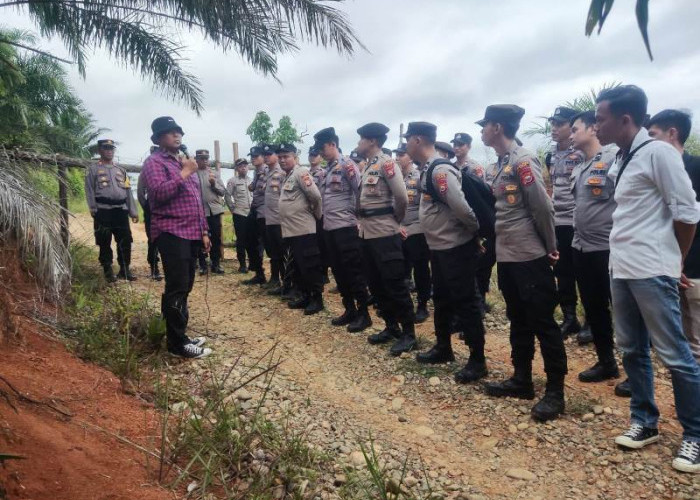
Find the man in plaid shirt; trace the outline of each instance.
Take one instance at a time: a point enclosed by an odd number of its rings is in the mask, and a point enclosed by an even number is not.
[[[162,296],[161,310],[166,322],[168,351],[174,355],[192,359],[208,356],[212,351],[208,348],[203,348],[204,338],[189,339],[186,334],[189,315],[187,301],[194,282],[196,262],[201,246],[208,252],[211,246],[200,194],[199,180],[195,173],[198,167],[194,160],[178,156],[182,142],[183,130],[171,117],[159,117],[153,121],[151,141],[160,147],[145,160],[141,174],[144,178],[151,212],[151,239],[155,241],[162,259],[165,277],[165,290]]]

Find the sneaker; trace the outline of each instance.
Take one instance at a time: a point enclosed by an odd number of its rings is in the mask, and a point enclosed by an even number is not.
[[[209,348],[204,348],[190,343],[184,345],[181,351],[177,352],[170,351],[171,355],[188,359],[198,359],[203,358],[210,355],[213,351]]]
[[[197,337],[193,338],[189,338],[187,343],[194,345],[198,347],[200,347],[206,343],[206,338],[204,337]]]
[[[675,469],[683,472],[694,473],[700,473],[700,443],[686,440],[683,440],[679,451],[675,459],[673,460],[672,465]]]
[[[639,424],[633,423],[627,432],[615,438],[615,443],[620,446],[630,449],[640,449],[659,440],[659,436],[658,429],[645,427]]]

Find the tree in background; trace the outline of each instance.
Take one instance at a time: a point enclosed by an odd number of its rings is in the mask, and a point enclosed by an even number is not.
[[[295,144],[303,142],[303,137],[305,133],[300,134],[292,122],[290,117],[285,115],[278,121],[278,126],[273,135],[272,142],[276,144],[285,143],[293,143]]]
[[[328,4],[344,0],[158,0],[147,2],[139,0],[95,0],[78,2],[73,0],[25,1],[1,0],[0,11],[14,9],[30,17],[45,37],[56,37],[64,43],[81,74],[85,76],[88,52],[96,48],[105,49],[116,59],[137,71],[168,97],[182,100],[199,115],[203,109],[200,81],[184,69],[182,52],[186,47],[174,34],[197,32],[220,47],[224,52],[233,51],[239,54],[252,66],[266,75],[276,77],[278,55],[298,50],[297,39],[337,49],[339,53],[352,54],[359,42],[344,14]],[[1,37],[0,46],[7,45],[57,58],[33,46],[8,37]]]
[[[254,144],[270,143],[272,141],[273,129],[272,121],[266,111],[258,111],[252,122],[247,129],[246,133]]]

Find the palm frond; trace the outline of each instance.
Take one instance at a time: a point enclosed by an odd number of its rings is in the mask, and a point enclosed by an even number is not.
[[[615,1],[613,0],[592,0],[589,9],[586,21],[585,31],[586,37],[591,35],[597,25],[599,35]],[[637,23],[645,45],[649,57],[653,62],[653,58],[648,33],[649,9],[649,0],[636,0],[635,12]]]

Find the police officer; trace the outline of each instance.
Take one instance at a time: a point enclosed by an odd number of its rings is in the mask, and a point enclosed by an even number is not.
[[[252,147],[250,151],[251,162],[255,169],[255,174],[249,189],[252,193],[251,209],[248,217],[249,221],[250,237],[248,241],[248,254],[255,260],[251,260],[250,268],[256,275],[252,278],[242,282],[248,285],[264,285],[266,281],[263,265],[263,249],[267,247],[265,229],[266,231],[265,214],[265,192],[268,172],[268,168],[265,163],[263,153],[266,147],[269,152],[273,146],[266,145]]]
[[[354,150],[350,153],[349,158],[356,163],[359,169],[360,173],[363,173],[367,163],[367,159],[360,155],[357,151],[358,150]]]
[[[132,237],[129,221],[129,216],[134,223],[138,222],[138,213],[131,191],[130,181],[126,171],[113,163],[115,145],[112,139],[98,140],[99,161],[89,167],[85,180],[85,188],[87,204],[94,221],[95,242],[99,247],[99,261],[103,268],[104,274],[108,282],[114,282],[118,278],[132,281],[136,279],[130,271],[131,249]],[[111,247],[112,235],[117,245],[117,256],[119,271],[115,279],[112,268],[113,254]]]
[[[573,220],[574,232],[572,243],[574,269],[582,300],[589,322],[598,359],[597,364],[577,375],[581,382],[598,382],[619,377],[619,371],[614,355],[613,328],[611,314],[611,296],[609,276],[609,238],[612,227],[612,215],[616,207],[614,196],[614,183],[606,176],[616,157],[617,147],[612,145],[601,146],[595,131],[596,117],[592,110],[575,115],[571,120],[572,146],[584,155],[584,161],[576,166],[571,176],[575,201]]]
[[[322,157],[320,154],[319,150],[312,146],[309,150],[308,160],[310,165],[309,170],[315,184],[320,191],[327,171],[322,167]],[[328,270],[330,263],[323,233],[323,218],[317,221],[317,233],[318,244],[321,252],[323,276],[325,284],[329,283]]]
[[[476,161],[469,157],[469,153],[471,149],[472,142],[472,138],[469,134],[462,132],[457,132],[451,141],[455,155],[455,165],[461,170],[465,168],[470,172],[485,181],[485,169]]]
[[[450,144],[440,141],[436,141],[434,147],[437,152],[439,156],[445,159],[452,160],[455,156],[455,151]]]
[[[583,156],[581,152],[574,149],[571,143],[571,128],[569,124],[572,117],[577,114],[576,110],[564,106],[556,108],[549,121],[552,130],[551,136],[554,143],[553,150],[546,156],[546,161],[552,183],[552,195],[555,213],[555,227],[558,249],[560,257],[554,268],[559,294],[559,302],[563,315],[563,321],[560,326],[562,333],[565,337],[569,335],[578,333],[581,329],[576,313],[577,297],[571,243],[574,233],[573,224],[574,198],[572,192],[571,175],[575,167],[583,161]]]
[[[487,107],[484,118],[476,123],[482,127],[482,140],[486,146],[494,148],[498,156],[497,168],[492,187],[496,200],[496,252],[498,264],[498,282],[506,303],[506,312],[510,322],[511,356],[515,371],[512,377],[502,382],[485,384],[486,391],[490,396],[533,399],[532,365],[535,349],[535,335],[539,340],[547,378],[545,395],[531,410],[533,418],[543,421],[555,418],[564,411],[564,381],[567,370],[567,361],[562,335],[552,315],[557,302],[556,286],[551,265],[558,257],[554,227],[553,206],[544,186],[540,164],[536,156],[518,145],[514,138],[525,110],[515,105],[493,105]]]
[[[321,192],[323,200],[323,227],[330,263],[342,300],[345,312],[330,321],[335,326],[346,326],[349,332],[359,332],[372,325],[372,321],[368,311],[368,295],[361,255],[361,244],[357,224],[357,207],[361,175],[358,165],[339,151],[339,139],[333,127],[321,129],[314,136],[314,147],[327,162],[326,173],[321,186]]]
[[[403,240],[402,245],[409,281],[413,270],[417,295],[417,303],[415,317],[415,323],[422,323],[430,316],[426,305],[431,295],[430,252],[419,218],[420,192],[420,177],[421,173],[407,153],[405,144],[401,144],[394,152],[403,175],[408,197],[408,204],[406,215],[401,223],[400,233]]]
[[[198,167],[197,175],[199,180],[203,206],[209,229],[211,242],[211,249],[209,253],[211,260],[211,271],[216,274],[225,274],[220,264],[222,243],[222,215],[225,209],[224,198],[226,191],[218,172],[210,168],[209,151],[205,149],[196,150],[195,157]],[[200,275],[207,275],[207,254],[202,250],[199,256]]]
[[[381,149],[386,140],[389,128],[379,123],[369,123],[356,130],[360,137],[357,149],[359,154],[370,159],[362,176],[360,196],[360,235],[362,239],[364,262],[371,289],[376,299],[386,326],[382,332],[369,336],[368,341],[372,344],[386,343],[397,338],[389,352],[395,357],[416,347],[413,306],[409,290],[404,278],[404,262],[398,225],[404,219],[408,202],[408,198],[402,174],[395,164]]]
[[[295,284],[301,290],[301,297],[289,303],[291,309],[304,309],[305,316],[315,314],[324,309],[322,294],[323,288],[322,261],[316,231],[316,221],[321,219],[322,209],[321,193],[315,183],[308,168],[297,165],[297,149],[292,143],[282,143],[277,150],[281,167],[286,174],[279,202],[279,212],[282,234],[286,245],[290,248],[293,258]]]
[[[249,217],[252,198],[252,194],[248,187],[248,161],[244,158],[240,158],[234,162],[235,172],[234,176],[227,182],[226,191],[226,202],[232,214],[234,228],[236,239],[236,245],[237,259],[239,263],[239,272],[245,274],[249,271],[246,262],[246,250],[248,253],[248,263],[249,261],[252,269],[254,267],[256,247],[248,244],[248,240],[251,238],[250,233],[253,229],[249,227]]]
[[[278,145],[266,144],[263,149],[264,160],[268,170],[264,202],[266,250],[270,259],[270,279],[266,287],[272,296],[282,294],[281,280],[283,268],[284,247],[279,216],[279,199],[286,174],[279,165],[277,151]]]
[[[456,382],[463,383],[475,381],[487,375],[484,347],[485,332],[480,313],[478,299],[474,285],[476,264],[478,253],[478,222],[474,212],[467,202],[461,187],[461,174],[458,168],[443,159],[435,149],[436,126],[426,122],[410,122],[406,134],[408,155],[422,166],[421,181],[420,222],[431,251],[431,264],[433,275],[433,300],[435,308],[434,322],[437,341],[433,348],[416,356],[418,363],[443,363],[455,360],[451,345],[450,332],[452,317],[458,317],[458,329],[464,333],[464,339],[470,349],[470,357],[465,367],[456,374]]]
[[[148,194],[146,189],[145,178],[143,175],[139,175],[137,183],[137,199],[143,211],[145,230],[147,238],[147,259],[150,269],[150,273],[149,278],[155,281],[161,281],[163,278],[159,269],[159,259],[157,246],[151,237],[151,217],[150,206],[148,202]],[[151,146],[150,153],[151,154],[158,150],[158,146]]]

